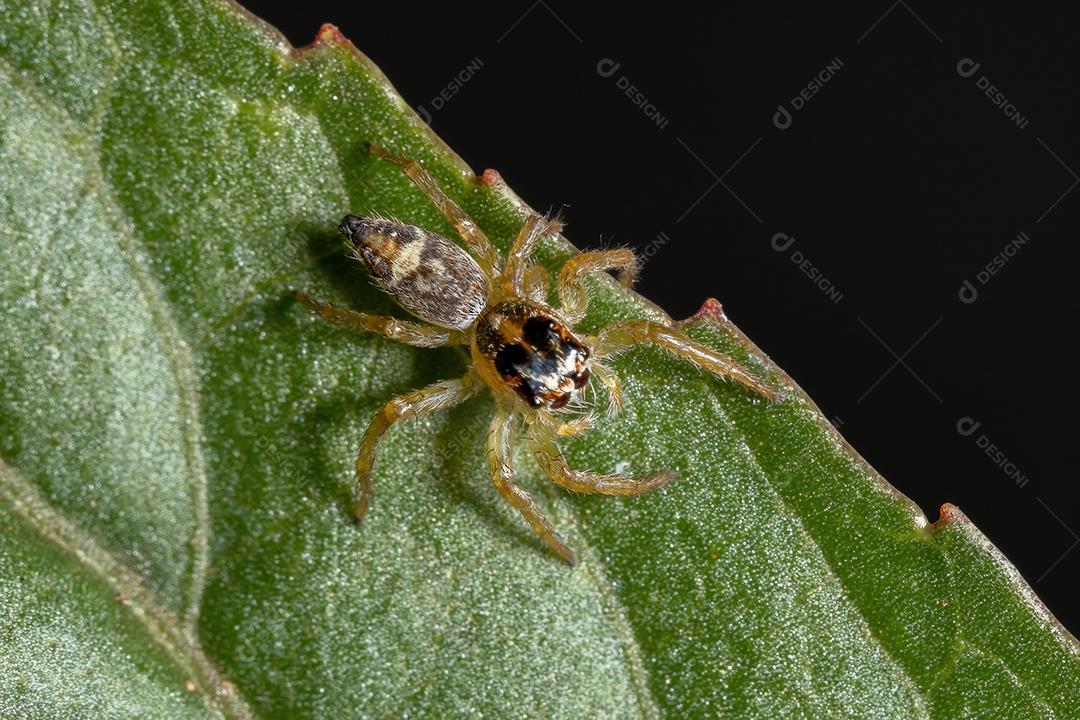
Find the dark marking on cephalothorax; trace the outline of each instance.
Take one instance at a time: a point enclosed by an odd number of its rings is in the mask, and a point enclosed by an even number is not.
[[[503,302],[489,309],[478,321],[476,340],[478,350],[491,360],[497,373],[531,408],[561,409],[572,399],[574,392],[584,387],[589,379],[589,350],[569,329],[537,307],[518,302]]]
[[[378,284],[416,317],[443,327],[463,329],[472,323],[484,307],[488,291],[487,279],[476,262],[464,250],[438,235],[422,228],[386,219],[347,215],[339,226],[356,258],[364,264]]]

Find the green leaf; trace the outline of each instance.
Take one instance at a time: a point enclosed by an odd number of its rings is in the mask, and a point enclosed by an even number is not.
[[[1080,718],[1080,660],[1076,641],[1056,623],[1007,561],[958,510],[948,505],[934,525],[860,459],[803,394],[711,304],[682,327],[694,337],[731,353],[790,389],[786,401],[769,405],[648,348],[629,352],[616,364],[628,392],[625,413],[567,444],[573,464],[600,470],[676,468],[680,481],[636,500],[570,496],[553,488],[519,447],[519,473],[582,559],[571,569],[550,555],[485,477],[482,448],[492,402],[485,396],[431,419],[393,428],[383,446],[372,511],[360,528],[348,519],[354,448],[368,418],[392,395],[464,371],[468,358],[459,350],[420,351],[320,324],[288,298],[290,286],[370,312],[397,312],[342,252],[335,225],[345,212],[378,211],[451,234],[450,228],[401,175],[365,152],[371,140],[420,160],[505,250],[526,208],[492,173],[480,182],[410,111],[377,69],[328,26],[312,47],[294,51],[273,31],[226,2],[150,3],[0,0],[0,692],[3,717],[646,717]],[[664,318],[660,309],[600,278],[586,328],[628,317]],[[554,268],[572,249],[552,241],[540,257]]]

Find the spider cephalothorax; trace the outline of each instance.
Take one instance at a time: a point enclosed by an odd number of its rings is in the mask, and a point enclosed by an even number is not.
[[[590,351],[585,343],[577,338],[568,328],[553,317],[550,310],[529,302],[519,301],[503,301],[485,311],[478,319],[473,347],[477,349],[473,360],[478,364],[489,364],[499,378],[531,408],[555,410],[565,407],[577,392],[585,387],[590,375],[589,366]]]
[[[517,417],[523,417],[528,445],[541,468],[557,484],[572,491],[635,496],[663,484],[673,476],[669,471],[643,476],[572,470],[558,447],[558,436],[585,432],[591,425],[591,413],[574,411],[591,377],[597,377],[607,390],[611,412],[621,406],[621,391],[617,378],[602,360],[635,345],[652,343],[720,377],[733,379],[770,399],[773,390],[731,358],[687,338],[669,325],[641,319],[608,324],[597,336],[579,336],[573,329],[585,314],[588,299],[580,279],[587,273],[615,270],[629,284],[638,266],[634,254],[626,248],[578,253],[563,265],[557,277],[558,306],[547,305],[551,279],[542,266],[527,264],[538,240],[561,230],[560,222],[529,213],[503,264],[481,229],[446,195],[417,163],[372,145],[372,152],[399,166],[454,226],[467,246],[468,252],[429,230],[380,217],[346,216],[340,226],[352,251],[382,288],[425,324],[374,316],[322,303],[302,293],[295,294],[323,318],[376,333],[415,346],[469,345],[472,363],[464,377],[446,381],[391,399],[365,430],[356,459],[357,490],[354,514],[359,521],[366,514],[371,498],[371,479],[379,440],[394,422],[451,407],[488,388],[495,396],[495,412],[488,435],[486,457],[493,483],[506,501],[516,508],[550,547],[571,564],[575,556],[529,495],[514,482],[511,464],[511,434]]]

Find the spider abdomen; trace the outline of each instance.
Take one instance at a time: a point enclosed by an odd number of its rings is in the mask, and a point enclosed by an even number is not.
[[[479,265],[464,250],[436,234],[418,227],[386,219],[347,215],[338,227],[349,241],[354,254],[366,267],[378,284],[416,317],[440,326],[460,330],[468,327],[483,309],[488,293],[488,282]]]
[[[556,409],[564,407],[589,379],[589,349],[564,325],[544,312],[542,308],[521,302],[509,301],[494,305],[480,317],[476,330],[476,349],[501,381],[530,407]]]

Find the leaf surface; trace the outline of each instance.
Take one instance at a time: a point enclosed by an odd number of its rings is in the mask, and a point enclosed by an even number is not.
[[[382,447],[371,513],[359,529],[348,518],[353,452],[365,423],[390,396],[465,371],[468,357],[458,349],[416,350],[317,323],[289,298],[289,287],[369,312],[399,313],[342,251],[335,225],[346,211],[391,215],[454,236],[445,221],[396,171],[366,154],[371,140],[420,160],[505,251],[526,208],[493,174],[479,180],[414,115],[375,67],[328,26],[312,47],[294,51],[276,32],[224,2],[149,3],[0,1],[0,588],[0,715],[7,717],[644,717],[1080,718],[1080,662],[1076,641],[1056,623],[1007,561],[958,510],[948,505],[934,525],[862,461],[787,378],[709,302],[683,329],[788,387],[785,401],[769,405],[648,348],[627,352],[616,364],[628,393],[625,413],[567,444],[572,464],[604,471],[677,469],[681,480],[638,500],[572,496],[552,488],[521,447],[516,458],[520,478],[580,554],[573,570],[551,557],[485,477],[482,449],[492,404],[485,395],[445,414],[393,428]],[[628,317],[664,318],[656,306],[599,278],[585,329]],[[553,269],[572,252],[569,244],[551,241],[539,255]]]

